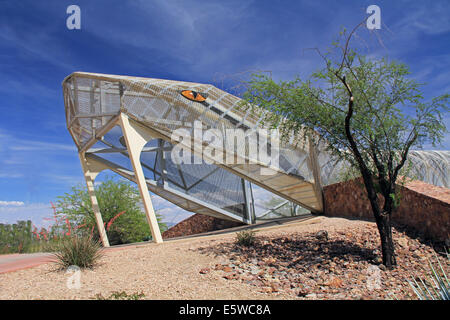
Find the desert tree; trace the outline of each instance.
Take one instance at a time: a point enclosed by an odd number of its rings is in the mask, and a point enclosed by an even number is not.
[[[107,230],[106,232],[112,245],[125,243],[140,242],[151,238],[149,225],[141,208],[139,190],[131,183],[121,179],[117,179],[107,176],[102,183],[96,186],[95,190],[101,214]],[[70,192],[65,193],[63,196],[59,196],[56,205],[56,213],[58,217],[64,217],[58,225],[68,232],[65,222],[65,218],[67,218],[73,232],[78,231],[78,233],[88,233],[92,230],[94,238],[98,239],[99,235],[96,227],[95,216],[91,204],[89,193],[85,186],[80,185],[72,187]],[[166,224],[161,221],[161,215],[157,214],[157,218],[160,229],[163,231],[167,229]]]
[[[409,68],[404,64],[384,57],[368,56],[362,53],[363,47],[354,45],[355,34],[361,24],[350,32],[342,31],[330,50],[322,52],[315,47],[314,52],[320,56],[324,66],[305,80],[297,77],[293,80],[276,82],[265,73],[253,74],[246,84],[243,108],[249,108],[264,115],[264,123],[274,128],[278,128],[282,138],[294,134],[324,145],[327,151],[334,157],[346,163],[361,176],[380,235],[383,264],[390,268],[396,265],[396,261],[391,228],[391,218],[400,201],[398,184],[402,181],[402,171],[406,168],[408,153],[413,147],[419,149],[426,145],[436,146],[440,143],[446,132],[442,116],[448,109],[449,94],[444,94],[426,102],[421,90],[423,85],[411,78]]]

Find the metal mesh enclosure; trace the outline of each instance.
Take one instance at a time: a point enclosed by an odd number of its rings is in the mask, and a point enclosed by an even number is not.
[[[342,162],[333,162],[328,154],[320,147],[307,142],[294,144],[294,137],[288,142],[283,142],[277,137],[261,131],[263,117],[241,107],[240,99],[211,85],[178,81],[76,72],[66,78],[63,83],[63,89],[66,112],[67,126],[80,152],[92,161],[98,163],[131,180],[136,180],[130,164],[126,144],[119,123],[119,115],[125,115],[145,131],[150,138],[142,151],[140,160],[148,187],[153,192],[186,210],[229,219],[249,222],[255,218],[255,211],[249,182],[286,201],[278,203],[257,215],[260,219],[301,214],[299,206],[314,212],[322,212],[321,185],[338,182],[347,165]],[[423,181],[449,187],[448,175],[450,152],[434,152],[412,151],[410,155],[415,176]],[[211,139],[220,142],[213,155],[197,149],[196,144],[204,147],[204,141],[195,134],[195,129],[206,130],[213,129],[214,135]],[[177,163],[172,157],[174,146],[180,146],[182,150],[192,152],[191,160],[194,164]],[[266,155],[274,155],[271,146],[278,146],[278,164],[262,160],[258,150],[267,150]],[[184,91],[201,93],[203,100],[188,99],[183,95]],[[173,140],[176,132],[183,132],[191,137],[190,143],[184,139]],[[242,135],[246,143],[234,144],[236,135]],[[227,154],[234,154],[230,163],[227,158]],[[230,130],[235,130],[233,135],[229,135]]]
[[[229,165],[219,161],[215,163],[233,172],[244,177],[261,186],[288,198],[293,201],[303,198],[302,204],[312,209],[320,209],[320,204],[314,191],[314,180],[311,165],[308,158],[309,150],[304,148],[282,145],[279,152],[279,164],[274,175],[266,176],[260,174],[260,159],[256,159],[256,154],[249,149],[253,146],[261,148],[260,137],[256,132],[260,127],[261,118],[255,118],[250,112],[244,113],[239,106],[240,99],[209,85],[187,83],[164,80],[130,78],[129,80],[123,82],[125,88],[123,102],[124,111],[133,117],[169,139],[174,131],[178,129],[185,129],[193,133],[195,121],[201,122],[204,130],[215,128],[223,138],[224,151],[229,152],[228,145],[233,145],[232,141],[227,141],[227,129],[242,129],[247,140],[242,151],[239,155],[246,164],[237,164]],[[179,93],[184,90],[195,90],[209,96],[207,105],[188,100]],[[284,191],[284,187],[295,188]]]
[[[450,177],[448,173],[450,172],[450,151],[433,151],[411,150],[408,155],[405,174],[411,179],[418,180],[438,186],[449,188],[450,186]],[[348,167],[348,163],[334,159],[325,151],[321,151],[318,156],[322,185],[328,185],[342,181],[345,173]]]
[[[107,140],[107,133],[113,127],[117,115],[124,112],[131,119],[146,127],[155,137],[165,141],[165,147],[169,148],[164,154],[166,175],[169,187],[179,191],[183,190],[194,197],[238,213],[242,211],[242,178],[250,181],[286,199],[318,212],[322,209],[321,198],[316,187],[313,173],[314,167],[310,157],[309,146],[285,144],[280,145],[279,139],[266,132],[260,132],[262,118],[242,109],[239,98],[209,85],[176,81],[83,73],[74,73],[63,81],[68,127],[80,151],[90,153],[90,149],[98,140],[109,143],[109,148],[124,148]],[[176,165],[170,160],[172,135],[178,128],[193,133],[196,122],[201,124],[201,130],[215,129],[224,141],[220,150],[223,154],[234,152],[235,162],[228,164],[225,156],[220,160],[216,157],[208,160],[214,165]],[[187,99],[179,93],[185,90],[194,90],[208,96],[205,104]],[[152,179],[156,180],[160,179],[160,163],[144,153],[143,167],[148,169],[145,161],[154,161],[155,165]],[[228,129],[239,129],[245,138],[246,143],[238,146],[235,142],[235,137],[227,135]],[[272,145],[279,145],[279,162],[275,166],[270,160]],[[179,144],[184,148],[200,156],[193,146],[197,141],[194,133],[193,145],[185,145],[184,139]],[[264,161],[256,150],[264,150],[269,158]]]

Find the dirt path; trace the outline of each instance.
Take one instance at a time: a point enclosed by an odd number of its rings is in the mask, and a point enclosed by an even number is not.
[[[33,253],[29,254],[14,254],[0,255],[0,274],[3,273],[11,272],[19,270],[26,269],[41,265],[52,261],[52,255],[47,253]]]

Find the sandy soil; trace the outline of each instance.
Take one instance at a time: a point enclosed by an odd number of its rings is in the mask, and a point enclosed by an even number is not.
[[[213,268],[219,264],[226,265],[230,263],[227,255],[219,255],[206,252],[200,248],[228,245],[234,241],[235,233],[171,241],[161,244],[148,244],[121,248],[105,253],[100,265],[92,270],[82,270],[80,280],[81,287],[69,289],[67,285],[70,274],[57,270],[54,264],[47,264],[32,268],[4,274],[0,274],[0,299],[93,299],[98,293],[107,298],[112,292],[124,291],[128,294],[143,293],[146,299],[296,299],[296,296],[282,291],[269,293],[261,292],[261,288],[242,281],[225,279],[223,271],[217,271]],[[361,229],[374,223],[336,218],[319,217],[303,222],[263,229],[258,232],[258,236],[279,237],[288,236],[293,233],[298,234],[315,232],[321,230],[333,232],[355,228]]]

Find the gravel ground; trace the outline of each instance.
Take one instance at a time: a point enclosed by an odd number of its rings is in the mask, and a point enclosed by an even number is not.
[[[377,259],[378,238],[374,223],[336,218],[319,217],[305,222],[290,224],[258,231],[256,246],[252,249],[239,248],[234,243],[235,233],[198,238],[170,241],[163,244],[150,244],[126,247],[106,252],[99,266],[91,270],[81,270],[80,289],[68,289],[67,284],[70,274],[57,270],[53,264],[47,264],[32,268],[0,275],[0,299],[94,299],[97,294],[107,297],[112,293],[125,291],[128,295],[143,293],[146,299],[387,299],[390,293],[401,299],[413,298],[412,291],[403,279],[410,274],[424,275],[429,271],[425,259],[433,256],[431,248],[399,232],[394,231],[394,239],[402,245],[397,245],[399,267],[392,271],[384,270]],[[316,239],[316,233],[322,230],[328,231],[328,239]],[[448,263],[442,258],[441,262],[448,268]],[[377,273],[379,277],[369,276]]]

